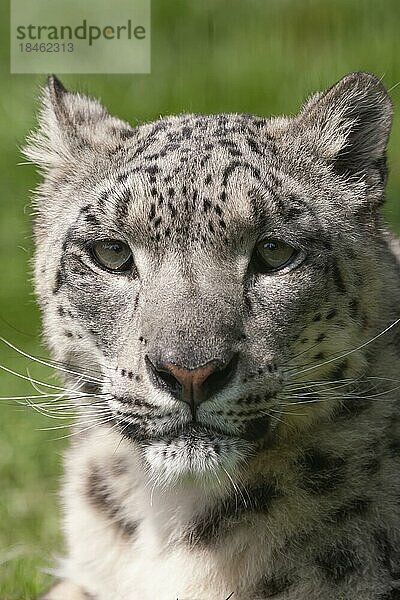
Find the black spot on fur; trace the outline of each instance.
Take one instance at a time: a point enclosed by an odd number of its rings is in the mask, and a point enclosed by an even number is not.
[[[152,165],[146,168],[145,169],[146,172],[150,174],[148,175],[154,175],[159,172],[159,167],[156,165]]]
[[[153,410],[154,409],[154,405],[142,399],[137,398],[126,395],[124,396],[119,396],[115,399],[120,403],[127,406],[145,408],[149,410]],[[127,375],[126,371],[124,371],[125,375]]]
[[[349,308],[350,314],[353,319],[357,319],[360,313],[360,308],[359,304],[358,299],[354,298],[355,299],[350,300],[349,304]]]
[[[383,595],[380,596],[378,600],[400,600],[400,587],[396,589],[394,588],[392,589],[388,592]]]
[[[134,136],[135,135],[135,131],[128,129],[122,129],[118,131],[120,136],[122,140],[128,139]]]
[[[142,423],[138,422],[133,423],[125,420],[123,417],[122,413],[119,413],[117,418],[110,417],[108,425],[116,427],[115,426],[119,429],[121,436],[130,441],[144,441],[145,438],[143,430]],[[146,420],[143,417],[142,421]]]
[[[303,487],[313,494],[326,494],[333,491],[344,482],[346,470],[346,460],[342,457],[332,456],[327,453],[322,451],[318,448],[308,448],[300,459],[299,464],[303,471]]]
[[[222,501],[218,502],[214,507],[203,514],[197,516],[189,526],[186,541],[190,546],[203,545],[211,545],[223,541],[223,537],[230,531],[231,527],[236,525],[238,520],[247,514],[256,513],[268,513],[273,503],[276,499],[281,498],[282,494],[272,481],[265,481],[253,486],[247,486],[241,489],[241,493],[235,493]]]
[[[255,441],[263,437],[268,433],[270,425],[270,417],[266,415],[260,418],[253,419],[246,424],[245,438],[252,441]],[[254,402],[257,403],[258,397],[254,397]]]
[[[136,311],[138,307],[139,299],[139,293],[137,293],[134,301],[134,311]]]
[[[378,557],[381,563],[390,576],[392,580],[398,580],[400,584],[400,550],[397,544],[396,545],[391,542],[388,532],[382,529],[374,533],[374,539]]]
[[[56,273],[55,283],[53,289],[53,294],[57,294],[65,282],[65,278],[63,270],[63,263],[58,269]]]
[[[176,217],[177,211],[175,207],[169,199],[168,203],[168,207],[171,213],[171,215],[174,219],[175,215]]]
[[[206,213],[210,210],[211,206],[212,206],[210,201],[206,197],[203,202],[203,208],[205,213]]]
[[[346,398],[341,400],[339,405],[336,410],[335,413],[336,418],[348,419],[360,416],[363,413],[372,405],[372,400],[367,398]]]
[[[345,285],[344,281],[343,276],[338,265],[334,265],[332,275],[332,277],[336,287],[340,293],[346,293],[347,291],[346,285]]]
[[[357,497],[347,501],[343,503],[343,505],[332,512],[329,517],[329,520],[334,522],[338,524],[341,524],[356,517],[360,517],[364,518],[368,511],[371,505],[371,499],[366,497]]]
[[[345,378],[345,374],[348,366],[348,363],[345,359],[344,361],[334,364],[332,371],[329,374],[328,378],[329,380],[334,382],[343,380]]]
[[[131,190],[125,187],[119,191],[118,204],[118,213],[120,222],[124,223],[125,221],[132,198],[131,194]]]
[[[399,459],[400,457],[400,440],[397,436],[390,435],[389,439],[388,446],[389,453],[392,458]]]
[[[293,580],[285,575],[284,576],[274,577],[265,577],[260,583],[257,587],[257,595],[261,596],[264,598],[273,598],[289,590],[289,589],[293,584]]]
[[[326,320],[330,320],[337,316],[337,311],[336,309],[332,309],[327,313],[326,318]]]
[[[248,170],[255,179],[260,180],[260,172],[258,168],[246,162],[234,161],[228,165],[225,169],[223,175],[222,186],[226,187],[230,176],[236,169],[241,168]]]
[[[125,183],[127,180],[131,175],[132,171],[131,170],[119,174],[116,178],[117,183]]]
[[[367,449],[368,453],[367,458],[363,462],[362,466],[365,471],[370,475],[376,474],[379,471],[382,457],[381,452],[381,441],[377,440],[370,445]]]
[[[332,544],[320,552],[315,558],[316,563],[322,571],[327,580],[331,583],[337,585],[341,583],[349,576],[361,568],[362,564],[356,550],[343,542],[338,544]]]
[[[153,220],[156,214],[156,206],[153,202],[150,207],[149,216],[149,220]]]
[[[131,538],[136,535],[137,523],[129,520],[124,516],[122,507],[119,499],[115,497],[115,492],[109,486],[104,474],[98,466],[92,466],[87,478],[86,491],[86,495],[89,503],[113,523],[121,534],[125,537]]]
[[[94,226],[99,227],[101,223],[100,222],[98,218],[94,215],[89,213],[85,215],[85,221],[90,224]]]

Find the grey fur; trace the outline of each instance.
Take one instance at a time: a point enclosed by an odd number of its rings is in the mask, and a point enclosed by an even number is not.
[[[87,376],[87,392],[106,394],[89,408],[77,408],[76,436],[67,454],[63,498],[68,551],[59,571],[65,581],[45,596],[48,600],[76,598],[76,585],[98,600],[202,599],[221,600],[233,592],[236,600],[339,600],[381,600],[399,597],[399,429],[397,381],[400,357],[398,327],[374,339],[399,317],[399,246],[386,228],[380,212],[387,175],[385,154],[393,110],[381,81],[367,73],[351,73],[325,92],[312,96],[296,117],[267,118],[238,114],[170,116],[135,128],[109,115],[97,101],[66,91],[53,76],[45,89],[39,127],[27,143],[26,155],[43,169],[44,179],[35,199],[35,286],[43,311],[44,333],[55,358]],[[189,406],[152,382],[144,358],[192,369],[213,361],[226,365],[233,355],[240,357],[230,381],[198,407],[195,428]],[[94,262],[87,243],[103,239],[118,239],[131,245],[136,266],[128,273],[110,274]],[[296,262],[276,274],[259,273],[254,261],[254,246],[265,237],[282,239],[299,250]],[[86,431],[87,410],[99,423]],[[66,382],[71,386],[77,378],[66,373]]]

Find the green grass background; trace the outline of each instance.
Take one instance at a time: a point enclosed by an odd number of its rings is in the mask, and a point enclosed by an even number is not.
[[[154,118],[162,114],[189,111],[205,112],[232,111],[253,112],[264,115],[295,112],[303,99],[312,91],[326,87],[349,71],[366,70],[379,74],[388,88],[400,82],[400,3],[395,0],[236,0],[152,0],[152,71],[150,75],[82,75],[61,77],[67,87],[84,91],[101,98],[110,111],[133,123]],[[66,432],[42,430],[58,424],[27,408],[2,400],[0,404],[0,600],[20,600],[33,597],[51,580],[45,572],[62,545],[57,515],[57,492],[62,450],[67,442],[59,437]],[[18,149],[34,121],[37,92],[45,77],[30,75],[9,75],[8,17],[1,19],[0,152],[0,334],[31,353],[46,354],[40,346],[40,321],[30,283],[30,263],[32,249],[29,195],[39,180],[32,165],[18,165],[23,161]],[[391,92],[396,112],[389,150],[391,172],[387,196],[386,215],[395,230],[400,231],[400,85]],[[51,372],[36,368],[0,344],[0,363],[53,381]],[[4,396],[34,393],[29,383],[1,372],[0,394]]]

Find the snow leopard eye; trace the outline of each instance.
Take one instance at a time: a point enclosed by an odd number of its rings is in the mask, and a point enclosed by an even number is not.
[[[258,243],[256,247],[256,262],[260,271],[265,272],[271,272],[278,271],[290,265],[295,260],[298,255],[298,251],[296,249],[282,241],[277,239],[266,239]]]
[[[123,242],[116,240],[103,240],[93,244],[92,249],[92,253],[97,263],[102,267],[110,271],[117,272],[124,272],[129,270],[132,266],[133,259],[131,250],[128,245]]]

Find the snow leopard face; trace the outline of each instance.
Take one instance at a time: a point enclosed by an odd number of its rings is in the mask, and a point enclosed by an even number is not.
[[[55,358],[66,363],[71,371],[86,373],[86,392],[94,394],[93,413],[116,428],[140,450],[146,468],[168,482],[183,477],[218,478],[229,475],[290,430],[304,431],[321,416],[334,418],[339,409],[336,403],[313,402],[317,394],[310,381],[340,381],[363,373],[364,353],[345,353],[368,336],[379,288],[378,266],[380,210],[386,176],[385,151],[391,120],[391,104],[384,89],[375,77],[356,72],[325,92],[312,97],[296,117],[267,119],[244,114],[178,115],[134,128],[108,114],[97,101],[66,91],[53,76],[45,91],[39,131],[32,136],[26,154],[43,168],[45,177],[37,197],[36,240],[36,287],[43,310],[45,333]]]

